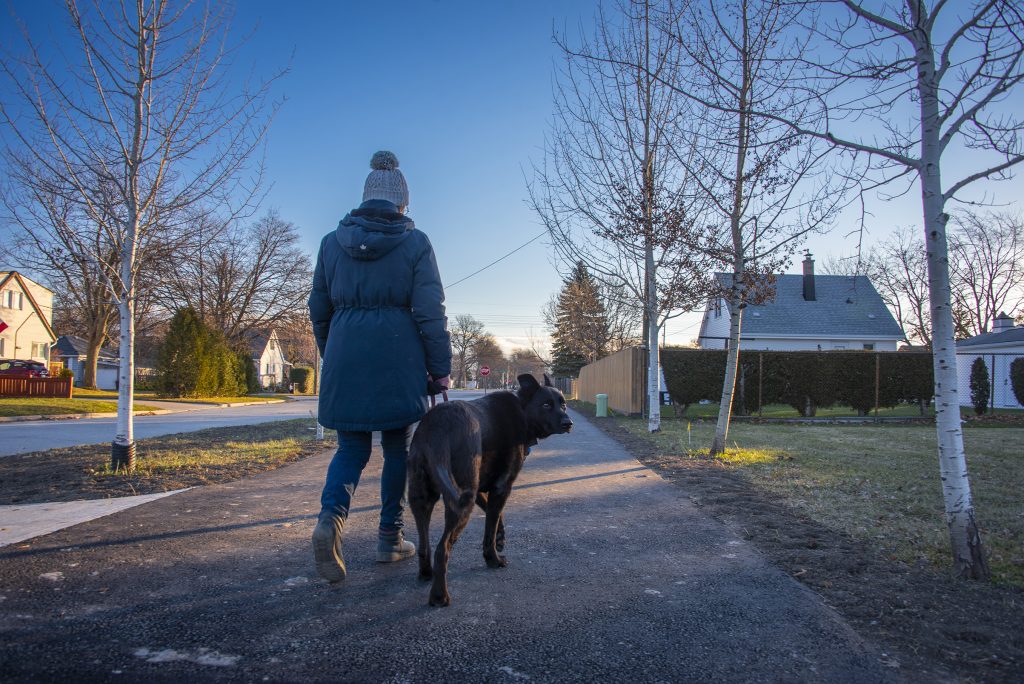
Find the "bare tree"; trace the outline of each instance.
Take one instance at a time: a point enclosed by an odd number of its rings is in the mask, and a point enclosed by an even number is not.
[[[232,88],[223,77],[227,8],[179,0],[144,0],[112,6],[96,0],[86,6],[77,0],[64,0],[75,49],[59,53],[64,61],[44,59],[27,29],[24,34],[27,51],[23,59],[4,58],[0,66],[9,86],[0,108],[0,120],[7,129],[9,166],[15,170],[15,181],[30,194],[34,188],[48,185],[79,215],[88,218],[105,236],[104,250],[96,250],[89,234],[67,234],[67,252],[96,260],[119,315],[120,359],[117,428],[112,447],[112,463],[115,469],[133,468],[135,448],[133,422],[135,316],[138,288],[146,261],[140,258],[140,247],[151,235],[177,221],[189,207],[249,198],[258,179],[245,176],[270,124],[265,109],[270,81],[243,88]]]
[[[555,97],[555,128],[530,188],[531,206],[549,231],[558,255],[569,265],[582,261],[599,282],[627,295],[634,307],[643,312],[645,343],[648,349],[647,393],[649,408],[648,431],[660,430],[658,331],[667,319],[695,308],[703,301],[706,267],[690,246],[700,212],[694,205],[685,168],[678,165],[680,102],[673,89],[676,42],[655,29],[663,14],[677,12],[674,2],[653,0],[620,0],[612,17],[599,10],[595,36],[572,48],[564,38],[556,37],[565,58]]]
[[[473,360],[473,350],[476,344],[486,335],[483,323],[468,314],[461,314],[456,316],[454,324],[450,328],[450,333],[452,348],[454,355],[454,379],[456,387],[465,387],[469,368]]]
[[[506,359],[503,351],[492,334],[485,334],[473,345],[471,365],[476,368],[480,383],[479,386],[486,388],[494,388],[499,386],[501,382],[500,369],[506,365]],[[490,370],[489,375],[485,377],[479,376],[479,369],[486,365]]]
[[[954,3],[943,0],[904,0],[872,8],[858,0],[832,0],[844,12],[816,28],[823,45],[817,60],[805,62],[809,107],[817,109],[815,124],[786,120],[797,132],[817,137],[853,155],[867,158],[879,184],[903,183],[891,195],[905,194],[916,184],[920,190],[927,261],[935,381],[936,421],[941,481],[955,572],[965,578],[988,578],[988,569],[973,507],[961,427],[947,229],[947,203],[963,199],[962,194],[977,181],[1006,179],[1011,169],[1024,160],[1024,123],[1009,98],[1024,78],[1024,24],[1020,4],[1011,0],[976,0]]]
[[[950,261],[954,309],[962,315],[955,318],[957,338],[964,338],[989,332],[994,317],[1002,311],[1014,315],[1024,303],[1024,228],[1020,214],[1006,213],[982,213],[965,209],[952,214],[953,229],[950,235]]]
[[[312,279],[312,267],[309,255],[300,248],[297,228],[273,210],[249,226],[227,223],[206,213],[193,219],[197,237],[177,258],[164,263],[157,292],[165,309],[171,311],[183,306],[191,306],[210,325],[221,331],[229,342],[237,345],[252,331],[285,324],[291,325],[298,319],[308,318],[303,312]]]
[[[840,183],[828,181],[845,178],[823,164],[829,146],[809,137],[797,135],[789,126],[757,114],[765,111],[800,120],[804,108],[793,65],[800,62],[806,54],[806,32],[798,24],[803,9],[784,0],[697,0],[668,28],[680,44],[680,78],[676,86],[692,101],[693,134],[701,140],[689,157],[683,160],[707,202],[709,235],[701,246],[727,273],[719,294],[727,300],[730,318],[726,369],[717,425],[710,453],[714,456],[725,450],[738,371],[744,307],[773,296],[773,275],[788,263],[803,235],[826,228],[839,210],[845,193]]]

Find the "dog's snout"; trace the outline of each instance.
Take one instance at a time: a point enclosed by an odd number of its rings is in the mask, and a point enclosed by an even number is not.
[[[561,428],[563,432],[570,432],[573,426],[572,420],[567,418],[568,419],[563,420],[561,424]]]

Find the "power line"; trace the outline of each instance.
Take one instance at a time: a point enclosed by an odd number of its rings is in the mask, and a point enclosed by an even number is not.
[[[444,286],[446,290],[465,281],[498,263],[532,243],[549,232],[545,229],[541,233],[504,255],[474,272],[454,282]]]

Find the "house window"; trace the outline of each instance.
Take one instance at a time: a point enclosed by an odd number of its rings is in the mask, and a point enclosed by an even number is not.
[[[2,305],[7,308],[23,310],[24,306],[24,294],[13,290],[5,290],[2,294]]]
[[[0,338],[0,357],[6,356],[6,341],[4,338]]]
[[[48,351],[46,343],[32,343],[31,348],[31,357],[34,358],[38,357],[45,358],[47,357],[47,351]]]
[[[716,299],[714,305],[714,316],[716,319],[721,317],[721,300]]]
[[[875,347],[874,343],[864,343],[863,345],[863,349],[866,350],[873,350],[876,348]]]

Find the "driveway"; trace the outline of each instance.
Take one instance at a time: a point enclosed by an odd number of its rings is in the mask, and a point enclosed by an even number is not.
[[[329,453],[242,481],[188,491],[0,550],[0,668],[6,681],[357,681],[361,682],[776,681],[883,682],[898,680],[876,652],[814,594],[769,563],[737,535],[697,511],[684,491],[665,482],[579,416],[573,434],[550,438],[534,448],[507,508],[509,568],[490,571],[481,558],[482,518],[476,515],[454,550],[450,568],[451,608],[428,608],[427,587],[416,580],[416,563],[374,564],[381,459],[375,455],[363,478],[344,534],[349,579],[334,587],[321,582],[313,572],[309,541]],[[435,541],[442,516],[434,511]]]

